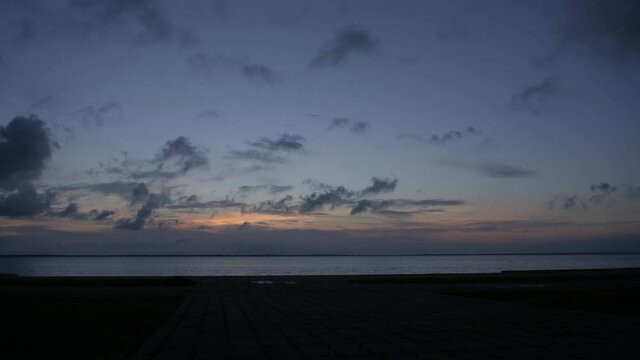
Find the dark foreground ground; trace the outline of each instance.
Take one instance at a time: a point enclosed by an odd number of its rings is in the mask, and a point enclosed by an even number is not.
[[[0,311],[2,334],[1,359],[45,358],[90,359],[332,359],[640,359],[640,269],[618,270],[539,272],[517,272],[481,275],[249,277],[171,278],[0,278]]]

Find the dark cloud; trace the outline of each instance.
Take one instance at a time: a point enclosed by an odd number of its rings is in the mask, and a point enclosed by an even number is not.
[[[616,64],[623,64],[640,60],[640,5],[637,0],[618,0],[614,1],[600,0],[571,0],[566,3],[564,22],[560,36],[555,46],[540,63],[546,63],[554,60],[572,50],[604,57],[610,59]]]
[[[605,206],[609,208],[616,206],[622,203],[626,203],[633,202],[640,199],[640,187],[636,187],[626,184],[613,185],[608,182],[600,182],[590,186],[590,192],[587,194],[566,196],[568,195],[558,196],[548,202],[548,206],[551,210],[557,207],[567,210],[580,206],[587,211],[591,206],[596,207],[601,206]]]
[[[101,105],[95,106],[87,106],[79,111],[82,124],[86,127],[94,126],[101,127],[106,123],[111,123],[121,121],[124,117],[124,113],[120,104],[116,102],[108,102]]]
[[[121,159],[115,157],[103,162],[99,162],[99,169],[90,169],[87,173],[95,177],[103,175],[116,176],[121,178],[141,181],[170,180],[185,175],[192,170],[208,168],[208,160],[206,156],[206,149],[199,146],[193,145],[189,139],[183,136],[180,136],[172,140],[168,140],[158,154],[152,159],[133,159],[129,157],[127,152],[124,152]]]
[[[565,210],[570,209],[575,207],[577,203],[577,196],[573,195],[575,196],[569,196],[564,198],[563,205],[563,207]]]
[[[77,204],[73,203],[69,203],[64,209],[54,214],[57,216],[62,217],[77,217],[80,212],[78,207]]]
[[[480,131],[474,127],[469,127],[464,130],[453,130],[437,135],[435,134],[428,137],[412,133],[402,133],[397,136],[397,139],[403,140],[405,139],[427,144],[431,144],[444,145],[454,141],[459,140],[468,135],[476,135],[480,133]]]
[[[350,215],[355,215],[357,214],[366,212],[371,209],[374,203],[370,200],[361,200],[356,203],[356,204],[351,210]]]
[[[32,182],[39,179],[48,161],[51,157],[52,150],[56,145],[50,138],[49,132],[43,121],[34,116],[28,117],[16,117],[10,121],[8,125],[4,127],[0,126],[0,191],[6,192],[0,195],[0,216],[9,216],[14,217],[38,215],[49,210],[55,193],[49,192],[42,194],[38,193]]]
[[[548,204],[549,209],[553,210],[557,207],[563,210],[571,210],[580,207],[584,210],[590,209],[586,202],[582,200],[578,195],[564,195],[562,196],[557,196],[552,200]]]
[[[347,129],[351,132],[355,134],[363,134],[367,132],[370,127],[370,123],[365,121],[355,121],[351,119],[342,117],[337,117],[330,121],[328,128],[329,130],[340,129]]]
[[[50,158],[55,144],[51,139],[44,122],[35,116],[25,117],[19,116],[11,120],[7,126],[0,126],[0,189],[9,190],[14,190],[29,184],[40,177],[47,162]]]
[[[231,199],[226,199],[224,200],[215,200],[203,202],[197,201],[187,201],[183,203],[171,204],[165,206],[166,208],[173,209],[204,209],[227,208],[244,208],[248,205],[241,202],[237,202]]]
[[[279,81],[279,76],[269,67],[265,65],[261,64],[246,64],[241,66],[241,71],[245,77],[256,82],[271,85],[276,85]]]
[[[247,150],[233,150],[228,153],[227,158],[237,160],[244,160],[261,162],[266,163],[271,163],[284,164],[288,162],[286,158],[276,155],[271,152],[270,152],[251,149]]]
[[[613,186],[606,182],[602,182],[602,183],[591,185],[590,189],[591,189],[592,192],[601,193],[608,193],[613,192],[617,190],[617,187]]]
[[[124,199],[129,201],[131,206],[144,202],[149,194],[148,186],[144,183],[132,182],[114,181],[110,182],[93,184],[75,184],[58,187],[53,190],[63,192],[71,192],[82,191],[95,192],[104,195],[116,195]]]
[[[293,186],[287,185],[257,185],[253,186],[245,185],[238,187],[238,191],[242,193],[247,193],[261,191],[267,191],[271,194],[275,195],[280,193],[289,191],[293,189]]]
[[[297,212],[298,208],[297,204],[293,204],[293,198],[290,194],[278,200],[270,200],[262,202],[246,210],[248,212],[266,213],[275,214],[291,214]]]
[[[371,180],[373,184],[369,186],[362,190],[361,195],[364,196],[381,193],[388,192],[392,192],[395,190],[398,180],[394,178],[394,179],[381,178],[373,177]]]
[[[315,56],[311,61],[311,66],[315,68],[321,68],[334,67],[345,63],[351,55],[357,53],[366,55],[371,53],[379,46],[379,40],[373,37],[368,30],[359,25],[353,25],[338,29],[335,33],[334,38],[325,43],[317,52]]]
[[[271,185],[269,188],[270,195],[271,194],[277,194],[290,191],[293,189],[293,186],[289,185]]]
[[[208,73],[213,72],[219,69],[230,68],[235,68],[246,78],[259,85],[277,85],[281,80],[281,76],[268,65],[255,63],[245,58],[237,58],[224,55],[219,55],[213,56],[199,52],[187,58],[187,62],[194,68]]]
[[[242,193],[247,193],[260,191],[264,190],[268,188],[268,185],[257,185],[253,186],[247,185],[243,185],[238,188],[238,191]]]
[[[328,129],[331,130],[336,128],[340,128],[348,126],[351,121],[350,119],[341,117],[337,117],[330,121],[330,123]]]
[[[148,197],[150,193],[148,187],[143,183],[139,183],[132,189],[131,193],[130,206],[132,206],[136,204],[144,202]]]
[[[256,141],[252,142],[247,142],[250,146],[270,151],[290,151],[294,152],[297,151],[299,152],[304,151],[304,144],[305,138],[299,135],[292,135],[285,133],[278,138],[274,139],[263,137]]]
[[[452,206],[463,205],[465,201],[457,200],[435,199],[414,200],[408,199],[369,200],[365,199],[357,202],[355,206],[352,207],[350,214],[354,215],[370,211],[384,216],[399,217],[408,216],[425,211],[426,210],[412,211],[405,211],[389,210],[388,208],[422,207],[445,206]],[[434,209],[437,211],[443,211],[439,209]]]
[[[135,216],[130,218],[123,218],[117,221],[114,227],[116,229],[132,230],[137,231],[143,229],[147,220],[151,217],[154,210],[170,203],[170,200],[166,194],[150,194],[150,195],[144,204],[140,208]]]
[[[206,158],[204,150],[192,144],[189,139],[183,136],[180,136],[173,140],[168,140],[163,148],[153,161],[158,166],[158,170],[160,170],[168,164],[172,163],[178,166],[180,174],[184,174],[193,169],[204,167],[208,165],[208,159]]]
[[[182,45],[191,45],[198,42],[196,36],[190,31],[184,28],[175,26],[168,18],[164,10],[156,0],[73,0],[71,4],[73,8],[78,10],[83,18],[76,24],[76,31],[82,30],[83,34],[89,31],[117,31],[133,37],[137,41],[143,43],[165,43],[176,42]]]
[[[288,162],[287,158],[277,154],[286,153],[290,153],[307,154],[304,143],[306,139],[299,135],[292,135],[285,133],[279,137],[274,139],[264,137],[252,142],[247,142],[247,144],[255,149],[239,150],[231,150],[226,157],[231,159],[255,161],[265,163],[273,163],[284,164]]]
[[[44,213],[50,209],[52,201],[54,200],[55,194],[51,192],[47,192],[44,194],[39,194],[33,185],[27,184],[12,192],[4,194],[0,194],[0,216],[15,217],[29,217]]]
[[[540,115],[551,100],[559,94],[560,90],[557,78],[547,78],[540,82],[532,84],[527,86],[513,96],[510,102],[510,107],[515,110],[529,112],[535,115]]]
[[[331,209],[341,205],[353,203],[352,197],[356,196],[354,192],[349,190],[342,186],[337,186],[335,187],[331,187],[323,192],[314,192],[309,195],[303,196],[299,205],[299,212],[306,213],[324,209],[325,206],[330,206]]]
[[[197,114],[193,119],[196,121],[202,121],[219,118],[222,115],[216,110],[206,110]]]
[[[478,166],[477,168],[480,173],[485,176],[495,178],[517,178],[532,177],[536,175],[535,171],[521,167],[506,164],[496,163],[486,163]]]
[[[368,122],[362,121],[357,121],[353,123],[353,125],[349,128],[350,132],[357,134],[363,134],[367,132],[370,126]]]
[[[115,212],[110,210],[104,210],[100,211],[96,209],[92,209],[89,213],[90,217],[97,221],[103,221],[107,220],[115,214]]]

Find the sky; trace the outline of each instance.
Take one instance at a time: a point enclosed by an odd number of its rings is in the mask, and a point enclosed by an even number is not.
[[[628,0],[608,1],[462,1],[373,1],[71,0],[65,1],[9,0],[0,2],[0,254],[395,254],[529,252],[640,252],[640,21],[640,2]]]

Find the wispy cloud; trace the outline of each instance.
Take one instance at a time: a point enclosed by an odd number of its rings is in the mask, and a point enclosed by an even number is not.
[[[316,68],[320,68],[335,67],[344,64],[352,54],[360,54],[367,55],[372,53],[379,45],[380,41],[373,36],[370,32],[360,25],[352,25],[336,30],[334,37],[317,50],[316,54],[311,61],[310,66]]]
[[[235,69],[247,79],[259,85],[275,85],[281,82],[281,76],[276,73],[272,68],[264,64],[255,63],[245,58],[237,58],[224,55],[216,55],[214,56],[199,52],[187,58],[187,62],[193,67],[198,70],[208,72],[214,72],[220,69],[230,68]]]
[[[362,134],[367,133],[371,126],[369,122],[365,121],[356,121],[348,118],[342,117],[336,117],[330,121],[328,126],[328,130],[341,129],[345,129],[355,134]]]
[[[409,140],[418,142],[426,144],[430,144],[443,145],[462,139],[464,137],[471,135],[476,135],[480,133],[480,131],[474,127],[469,127],[463,130],[451,130],[446,132],[442,134],[434,134],[430,136],[426,137],[418,134],[412,133],[402,133],[397,135],[397,139],[402,140]]]
[[[511,108],[518,111],[525,111],[535,115],[540,115],[547,106],[550,101],[556,97],[560,92],[559,79],[554,77],[544,79],[540,82],[528,85],[518,92],[511,98],[510,103]]]
[[[236,160],[243,160],[271,164],[284,164],[288,162],[288,158],[283,155],[290,153],[303,155],[308,153],[305,144],[305,140],[303,136],[284,133],[276,138],[262,137],[255,141],[246,142],[252,148],[243,150],[230,150],[226,158]]]

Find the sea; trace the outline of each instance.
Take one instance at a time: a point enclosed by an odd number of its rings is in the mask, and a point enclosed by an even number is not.
[[[433,255],[411,256],[0,256],[0,275],[15,274],[21,276],[254,276],[281,275],[362,275],[407,274],[470,273],[492,273],[512,270],[550,270],[573,269],[630,268],[640,267],[640,254],[493,254],[491,255]]]

